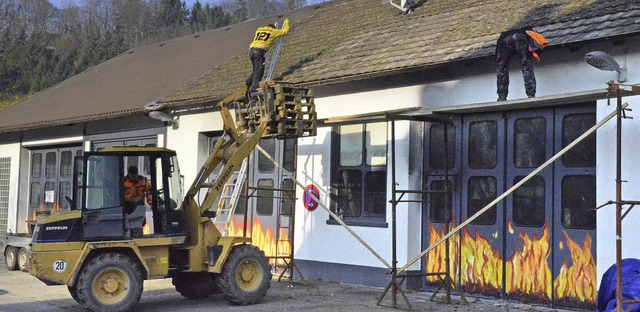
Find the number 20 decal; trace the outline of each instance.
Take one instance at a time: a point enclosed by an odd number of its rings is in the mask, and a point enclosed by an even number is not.
[[[53,264],[53,268],[55,272],[60,273],[64,272],[66,268],[66,262],[62,260],[56,260]]]

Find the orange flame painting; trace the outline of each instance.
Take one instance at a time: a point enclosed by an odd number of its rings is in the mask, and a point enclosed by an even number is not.
[[[548,264],[548,260],[551,250],[548,224],[545,223],[542,231],[542,235],[538,239],[536,231],[531,237],[524,231],[518,234],[522,242],[522,248],[516,243],[516,250],[506,264],[506,282],[505,289],[506,293],[521,300],[528,301],[550,303],[552,294],[551,281],[551,271]]]
[[[289,239],[288,230],[280,229],[278,234],[279,240],[277,241],[274,233],[270,225],[268,225],[265,230],[260,222],[254,222],[250,234],[252,238],[252,244],[264,251],[267,257],[282,257],[291,255],[291,244]],[[243,236],[243,228],[244,224],[242,220],[238,220],[234,215],[228,224],[228,236]],[[269,261],[279,266],[285,263],[279,258],[277,262],[272,259]]]
[[[569,259],[564,260],[559,274],[554,282],[554,293],[556,301],[566,306],[573,305],[580,306],[580,302],[584,302],[588,304],[585,308],[595,308],[595,302],[597,290],[596,285],[597,279],[595,262],[591,251],[592,239],[588,233],[585,237],[582,247],[571,239],[565,230],[563,230],[567,246],[571,254],[571,261],[573,265],[569,268]],[[559,243],[559,247],[562,248],[562,239]]]
[[[472,232],[467,228],[451,237],[450,258],[450,272],[459,278],[466,292],[499,297],[503,287],[508,297],[524,301],[550,304],[553,297],[560,306],[595,308],[596,288],[596,269],[592,251],[592,238],[587,233],[581,246],[573,240],[564,229],[564,240],[558,241],[558,250],[562,250],[566,246],[571,254],[571,259],[565,258],[558,275],[552,282],[552,273],[549,266],[551,251],[551,239],[547,222],[540,233],[535,232],[531,235],[524,231],[516,233],[508,219],[505,234],[510,235],[518,235],[519,240],[516,244],[515,250],[505,262],[502,258],[500,252],[486,237],[476,231]],[[445,264],[445,248],[443,243],[426,256],[425,264],[426,272],[443,272]],[[448,231],[443,225],[438,229],[430,222],[428,228],[430,245],[441,239]],[[427,276],[427,283],[437,282],[437,277]],[[460,247],[460,258],[456,257],[458,243]],[[490,235],[498,238],[497,231]],[[455,274],[458,264],[460,272]],[[449,229],[454,228],[453,223]]]

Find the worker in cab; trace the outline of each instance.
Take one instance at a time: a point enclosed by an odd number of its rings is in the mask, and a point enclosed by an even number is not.
[[[509,61],[512,56],[517,55],[520,60],[523,76],[526,95],[530,98],[535,97],[536,91],[536,81],[532,63],[532,58],[539,60],[539,54],[547,44],[547,40],[529,26],[526,27],[511,29],[501,33],[497,41],[496,46],[497,80],[497,91],[498,97],[497,101],[506,101],[508,93],[509,81]]]
[[[276,39],[285,35],[289,32],[290,26],[289,18],[285,18],[282,29],[278,29],[272,24],[258,28],[255,33],[253,40],[250,44],[249,57],[252,64],[252,72],[245,82],[245,83],[249,88],[249,94],[256,92],[259,82],[261,81],[264,74],[265,60],[266,54],[272,46]]]
[[[147,178],[138,174],[138,168],[135,166],[130,166],[124,179],[123,185],[124,189],[124,197],[126,202],[134,203],[133,207],[135,210],[135,206],[144,205],[146,195],[151,189],[151,185]],[[126,204],[125,207],[129,207]],[[128,210],[127,213],[131,213]]]

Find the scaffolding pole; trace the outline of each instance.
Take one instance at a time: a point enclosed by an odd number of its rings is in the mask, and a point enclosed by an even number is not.
[[[564,148],[509,189],[477,212],[445,235],[439,240],[430,246],[421,253],[398,270],[398,274],[406,270],[410,266],[419,260],[424,256],[443,242],[447,241],[448,239],[499,202],[505,198],[552,163],[578,144],[583,140],[618,114],[630,104],[624,103],[619,108],[612,112]]]
[[[609,202],[606,204],[615,203],[616,233],[616,239],[615,243],[616,249],[616,306],[615,311],[620,312],[624,311],[623,304],[635,304],[640,303],[640,300],[635,299],[629,300],[624,300],[622,292],[622,220],[638,202],[636,201],[622,201],[622,173],[622,120],[624,117],[624,111],[628,103],[622,104],[622,91],[629,91],[634,94],[640,94],[640,87],[632,85],[625,85],[609,81],[609,93],[615,92],[617,96],[616,107],[617,116],[616,135],[616,179],[615,183],[616,187],[615,202]],[[622,212],[623,207],[626,203],[631,205],[623,216]]]

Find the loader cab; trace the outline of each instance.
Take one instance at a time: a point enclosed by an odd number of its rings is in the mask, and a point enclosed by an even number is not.
[[[184,215],[182,209],[182,179],[174,151],[162,148],[110,148],[95,152],[89,152],[76,159],[74,175],[74,199],[72,203],[76,210],[81,210],[82,240],[108,239],[123,239],[166,236],[177,236],[184,235]],[[137,177],[132,178],[131,169],[136,168]]]

